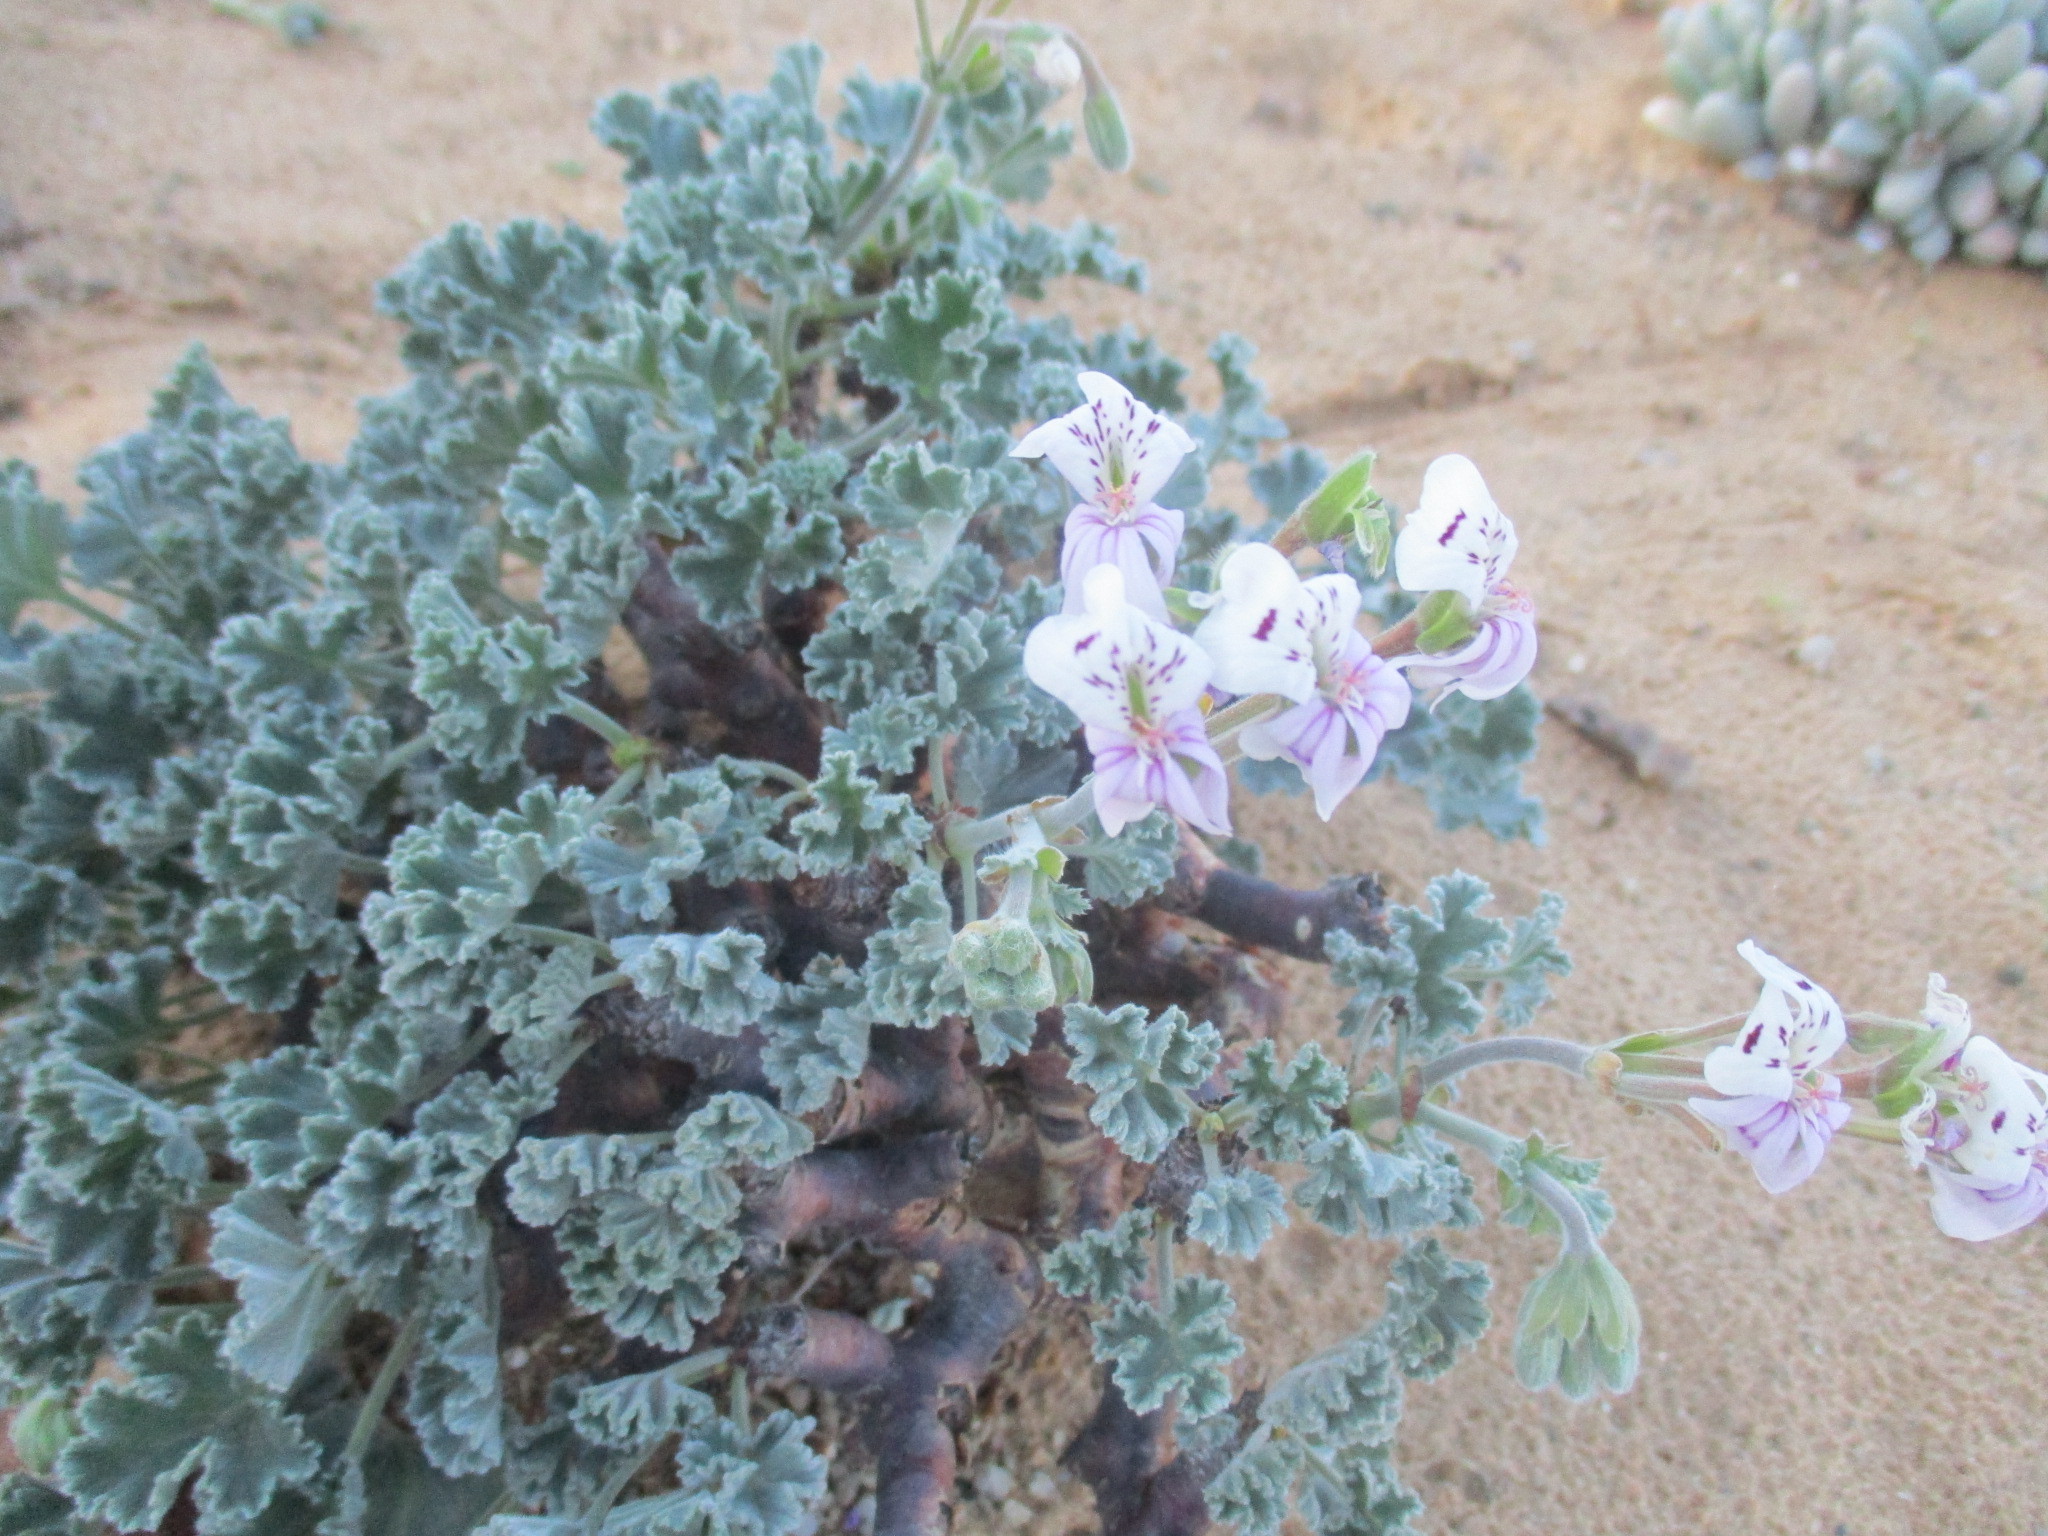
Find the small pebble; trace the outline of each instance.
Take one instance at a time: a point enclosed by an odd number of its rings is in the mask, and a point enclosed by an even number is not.
[[[2027,972],[2024,966],[2014,963],[2008,963],[1998,968],[1995,974],[1995,979],[2000,985],[2012,988],[2020,987],[2026,982]]]
[[[1009,1499],[1001,1506],[1001,1514],[1005,1523],[1013,1528],[1022,1529],[1030,1525],[1036,1517],[1030,1506],[1017,1499]]]
[[[1009,1498],[1015,1487],[1015,1478],[1007,1468],[999,1464],[988,1464],[976,1472],[973,1482],[977,1495],[992,1503],[999,1503]]]
[[[1032,1498],[1042,1503],[1052,1501],[1058,1495],[1058,1485],[1046,1471],[1040,1470],[1032,1475],[1027,1485],[1027,1491]]]
[[[1815,634],[1802,641],[1794,652],[1794,659],[1801,665],[1817,673],[1824,674],[1831,670],[1837,655],[1837,643],[1832,637],[1824,634]]]

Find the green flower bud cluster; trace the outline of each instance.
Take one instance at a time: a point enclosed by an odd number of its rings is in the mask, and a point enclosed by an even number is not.
[[[1569,1249],[1526,1290],[1518,1315],[1513,1361],[1519,1379],[1529,1390],[1540,1391],[1554,1383],[1571,1399],[1583,1402],[1602,1388],[1623,1392],[1632,1385],[1638,1368],[1641,1331],[1641,1317],[1627,1280],[1596,1246],[1580,1253]]]
[[[1054,1005],[1059,1000],[1052,966],[1045,948],[1027,922],[1000,916],[965,925],[953,938],[948,958],[961,976],[970,1006],[981,1013],[1014,1008],[1034,1013]]]
[[[1896,236],[1921,261],[1932,264],[1955,252],[1977,264],[2048,266],[2048,63],[2048,0],[1729,0],[1708,0],[1667,10],[1660,25],[1672,94],[1648,105],[1645,121],[1763,179],[1784,174],[1868,197],[1860,238],[1875,248]]]

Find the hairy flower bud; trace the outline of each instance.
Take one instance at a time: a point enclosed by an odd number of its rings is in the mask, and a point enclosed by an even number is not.
[[[1518,1315],[1513,1357],[1518,1377],[1527,1388],[1537,1392],[1553,1384],[1576,1402],[1591,1398],[1603,1385],[1612,1392],[1627,1391],[1636,1376],[1642,1322],[1628,1281],[1597,1247],[1582,1253],[1567,1252],[1526,1291]]]
[[[948,958],[961,975],[970,1005],[978,1010],[1017,1009],[1035,1013],[1056,1003],[1058,995],[1049,955],[1028,923],[1012,918],[998,917],[967,924],[954,937]]]
[[[1081,60],[1071,44],[1064,37],[1055,36],[1035,49],[1032,60],[1032,72],[1039,82],[1056,91],[1069,90],[1080,84],[1083,76]]]

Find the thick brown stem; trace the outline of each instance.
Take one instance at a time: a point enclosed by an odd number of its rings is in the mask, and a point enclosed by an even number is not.
[[[1040,1160],[1039,1224],[1061,1234],[1107,1227],[1129,1207],[1133,1192],[1125,1186],[1130,1162],[1087,1118],[1094,1093],[1071,1079],[1069,1058],[1059,1044],[1057,1028],[1042,1028],[1033,1050],[1017,1061]]]
[[[939,1264],[934,1294],[897,1350],[868,1416],[866,1434],[878,1458],[874,1536],[941,1536],[947,1529],[957,1464],[953,1434],[939,1415],[949,1389],[971,1389],[989,1369],[998,1351],[1023,1319],[1038,1289],[1038,1268],[1020,1242],[950,1208],[924,1228],[899,1225],[895,1244],[909,1257]]]
[[[1213,1523],[1203,1492],[1235,1452],[1255,1412],[1258,1394],[1248,1394],[1233,1407],[1239,1428],[1236,1437],[1215,1437],[1202,1455],[1184,1452],[1164,1460],[1167,1429],[1164,1412],[1136,1415],[1112,1380],[1105,1378],[1097,1409],[1060,1459],[1093,1490],[1103,1536],[1201,1536]]]
[[[1153,904],[1122,911],[1099,907],[1085,919],[1095,971],[1098,1007],[1134,1001],[1155,1012],[1170,1006],[1183,1007],[1194,1020],[1213,1022],[1229,1043],[1267,1037],[1284,1017],[1287,999],[1286,982],[1263,960],[1239,945],[1202,939],[1189,932],[1187,921],[1166,909],[1178,880]]]
[[[790,1377],[827,1390],[846,1392],[860,1391],[879,1382],[891,1368],[895,1351],[889,1337],[854,1314],[782,1304],[759,1313],[750,1323],[751,1338],[745,1349],[746,1364],[761,1377]]]
[[[939,1199],[957,1187],[966,1173],[956,1133],[939,1132],[860,1150],[822,1150],[798,1159],[755,1194],[748,1205],[747,1234],[755,1242],[779,1246],[824,1227],[848,1234],[872,1233],[893,1224],[906,1206]]]
[[[1297,890],[1230,868],[1193,837],[1184,836],[1175,876],[1157,900],[1164,909],[1193,916],[1234,940],[1308,960],[1325,960],[1324,940],[1331,931],[1344,931],[1377,948],[1388,942],[1382,890],[1376,875],[1340,877],[1314,890]]]
[[[989,1115],[984,1094],[962,1059],[966,1021],[952,1016],[934,1030],[878,1029],[874,1034],[869,1061],[858,1078],[842,1085],[826,1108],[806,1118],[822,1144],[888,1128],[900,1135],[908,1131],[951,1130],[979,1134]]]
[[[690,747],[776,761],[810,776],[818,771],[821,725],[813,705],[774,651],[769,634],[757,626],[752,643],[738,642],[702,619],[692,598],[673,580],[667,551],[652,537],[645,542],[650,561],[623,615],[623,622],[649,664],[646,728],[654,735]]]

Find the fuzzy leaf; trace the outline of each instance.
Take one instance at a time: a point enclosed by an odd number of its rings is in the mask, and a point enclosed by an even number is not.
[[[920,866],[889,901],[889,926],[869,938],[867,963],[863,971],[868,986],[868,1002],[874,1022],[917,1028],[934,1028],[946,1013],[967,1011],[957,975],[948,963],[953,934],[951,905],[935,872]]]
[[[428,1464],[446,1477],[459,1477],[492,1471],[503,1461],[506,1412],[500,1375],[498,1296],[495,1275],[486,1264],[462,1264],[442,1273],[416,1353],[409,1367],[406,1412]]]
[[[1255,1257],[1276,1228],[1287,1225],[1285,1191],[1270,1175],[1254,1170],[1242,1170],[1208,1179],[1189,1204],[1187,1223],[1188,1236],[1220,1253],[1247,1259]]]
[[[1240,1536],[1275,1536],[1287,1516],[1289,1494],[1303,1455],[1297,1441],[1270,1438],[1245,1446],[1205,1488],[1204,1499],[1215,1520],[1233,1526]]]
[[[883,793],[875,781],[859,774],[851,753],[827,753],[819,776],[812,786],[813,807],[793,818],[790,829],[796,841],[799,865],[807,875],[859,869],[875,858],[907,869],[920,858],[931,833],[930,825],[915,812],[909,795]]]
[[[1290,1369],[1273,1384],[1258,1410],[1261,1421],[1284,1428],[1313,1447],[1389,1444],[1399,1427],[1404,1387],[1391,1350],[1377,1334],[1368,1331]]]
[[[1302,1159],[1310,1174],[1296,1188],[1295,1201],[1319,1222],[1340,1235],[1348,1235],[1371,1223],[1368,1213],[1380,1203],[1420,1187],[1426,1172],[1418,1162],[1373,1148],[1352,1130],[1335,1130],[1305,1150]]]
[[[1236,1307],[1224,1282],[1198,1275],[1175,1281],[1171,1308],[1163,1313],[1148,1303],[1127,1297],[1117,1303],[1110,1316],[1093,1324],[1096,1358],[1114,1362],[1113,1377],[1133,1410],[1142,1414],[1158,1409],[1172,1392],[1180,1392],[1180,1413],[1189,1421],[1204,1419],[1229,1407],[1231,1385],[1224,1367],[1243,1351],[1243,1342],[1228,1327]]]
[[[1490,1325],[1491,1313],[1485,1302],[1492,1283],[1484,1264],[1452,1258],[1433,1236],[1410,1245],[1394,1262],[1388,1285],[1388,1304],[1384,1327],[1405,1375],[1431,1381],[1449,1369],[1460,1353],[1474,1345]]]
[[[1221,384],[1222,398],[1217,413],[1189,417],[1188,428],[1203,446],[1203,457],[1210,466],[1232,459],[1250,462],[1256,459],[1261,443],[1286,436],[1286,426],[1266,410],[1267,390],[1249,370],[1258,349],[1239,335],[1226,334],[1214,342],[1207,353]]]
[[[312,609],[282,607],[265,614],[241,615],[226,622],[210,653],[213,664],[232,679],[227,692],[235,707],[251,718],[267,703],[293,700],[330,710],[345,705],[350,687],[342,667],[361,638],[361,611],[352,608]]]
[[[1506,926],[1478,912],[1492,897],[1486,882],[1460,872],[1431,881],[1423,908],[1395,907],[1388,910],[1389,927],[1396,943],[1378,951],[1346,935],[1332,934],[1326,942],[1337,986],[1356,989],[1342,1013],[1345,1034],[1354,1033],[1388,1016],[1373,1006],[1385,998],[1398,1003],[1404,1042],[1411,1053],[1424,1059],[1448,1049],[1459,1036],[1470,1035],[1485,1018],[1485,1008],[1466,977],[1482,986],[1496,955],[1510,935]],[[1544,965],[1540,949],[1533,964]]]
[[[824,1106],[837,1083],[858,1077],[868,1057],[870,1026],[866,990],[860,976],[827,956],[814,957],[801,984],[785,986],[781,1000],[761,1021],[765,1037],[762,1054],[762,1069],[788,1112],[803,1115]]]
[[[1550,978],[1568,976],[1572,962],[1555,937],[1566,906],[1563,897],[1547,892],[1543,894],[1535,911],[1514,921],[1505,956],[1499,964],[1501,989],[1495,1012],[1505,1029],[1525,1028],[1551,997]]]
[[[1295,1161],[1331,1132],[1333,1115],[1347,1103],[1350,1086],[1342,1070],[1329,1060],[1315,1042],[1306,1043],[1284,1070],[1277,1067],[1277,1047],[1269,1040],[1254,1043],[1229,1078],[1233,1089],[1251,1118],[1241,1131],[1248,1144],[1268,1159]]]
[[[1476,823],[1497,838],[1543,841],[1541,804],[1521,791],[1521,767],[1535,754],[1541,706],[1525,685],[1493,701],[1477,702],[1460,695],[1442,699],[1434,710],[1412,709],[1407,724],[1386,736],[1374,772],[1390,771],[1403,782],[1423,788],[1441,829],[1451,832]]]
[[[192,1492],[202,1536],[235,1532],[265,1508],[278,1489],[303,1486],[319,1467],[318,1453],[274,1395],[233,1374],[220,1354],[220,1332],[203,1318],[188,1314],[169,1327],[142,1332],[121,1358],[129,1380],[99,1383],[78,1407],[79,1433],[58,1458],[59,1483],[78,1501],[80,1512],[129,1533],[152,1530],[161,1522],[189,1474],[200,1472]]]
[[[400,272],[378,285],[378,307],[409,327],[403,350],[413,368],[451,369],[469,362],[534,363],[544,356],[552,339],[603,303],[610,251],[601,237],[572,225],[558,232],[532,220],[515,220],[499,229],[495,244],[479,225],[465,221],[420,249]]]
[[[761,938],[732,928],[708,935],[678,933],[620,938],[612,943],[619,965],[643,996],[675,1007],[692,1027],[716,1034],[734,1035],[756,1020],[776,997],[776,985],[763,971],[760,963],[765,947]]]
[[[762,588],[794,592],[811,584],[843,557],[838,521],[825,512],[793,510],[785,494],[769,481],[750,481],[729,469],[705,491],[692,496],[686,522],[698,541],[677,549],[670,562],[676,581],[697,596],[706,620],[726,625],[759,615]]]
[[[276,1392],[288,1392],[313,1354],[333,1340],[353,1305],[346,1287],[308,1241],[305,1227],[277,1191],[248,1187],[214,1213],[211,1263],[221,1275],[235,1284],[241,1305],[227,1325],[222,1352],[240,1373]]]
[[[668,1531],[703,1531],[714,1536],[795,1536],[826,1489],[827,1463],[805,1443],[816,1422],[778,1409],[749,1431],[724,1418],[703,1419],[684,1435],[675,1457],[679,1483],[676,1493],[658,1500],[661,1512],[645,1528],[646,1536]],[[623,1523],[631,1530],[629,1506]]]
[[[1180,826],[1171,812],[1161,808],[1128,825],[1112,838],[1098,830],[1077,852],[1083,860],[1085,887],[1092,898],[1113,906],[1128,907],[1163,888],[1172,877],[1179,852]]]
[[[1097,1093],[1089,1116],[1127,1155],[1146,1163],[1157,1159],[1171,1139],[1192,1121],[1194,1107],[1188,1095],[1211,1075],[1221,1057],[1221,1039],[1210,1024],[1192,1025],[1177,1006],[1149,1021],[1143,1007],[1129,1003],[1107,1013],[1085,1004],[1069,1004],[1065,1010],[1066,1037],[1075,1057],[1069,1075]]]
[[[714,1415],[712,1399],[688,1385],[699,1373],[694,1363],[680,1361],[669,1366],[583,1388],[578,1394],[571,1415],[578,1433],[593,1444],[619,1450],[647,1449],[678,1429],[686,1429]]]
[[[675,1149],[687,1162],[708,1169],[742,1163],[761,1168],[777,1168],[812,1150],[813,1138],[808,1128],[760,1098],[744,1092],[726,1092],[715,1095],[686,1119],[676,1134]]]
[[[440,749],[488,771],[508,767],[521,753],[527,727],[557,713],[565,691],[581,677],[581,659],[543,626],[518,617],[495,629],[483,624],[445,576],[431,572],[413,587],[407,615],[416,637],[413,692],[433,711],[429,727]]]
[[[927,418],[940,416],[958,392],[975,384],[985,363],[979,344],[989,335],[1001,305],[1000,291],[992,281],[977,273],[960,274],[940,272],[925,280],[908,282],[891,291],[875,316],[850,334],[845,347],[867,381],[894,389]]]
[[[281,896],[272,895],[256,901],[243,897],[225,897],[212,902],[200,913],[190,948],[193,964],[232,1000],[259,1011],[277,1010],[291,1003],[306,973],[333,974],[345,964],[354,946],[354,935],[331,917],[322,917]]]
[[[41,494],[34,469],[17,459],[0,464],[0,631],[12,631],[26,602],[57,598],[63,593],[62,566],[69,547],[69,532],[64,507]]]
[[[1149,1269],[1154,1217],[1150,1211],[1133,1208],[1106,1229],[1086,1231],[1060,1244],[1045,1260],[1044,1276],[1062,1295],[1105,1304],[1122,1300],[1145,1282]]]

